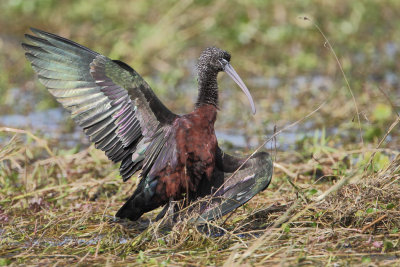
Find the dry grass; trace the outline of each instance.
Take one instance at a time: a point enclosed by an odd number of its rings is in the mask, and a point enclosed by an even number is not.
[[[0,149],[0,201],[1,205],[0,216],[0,256],[2,264],[21,264],[38,265],[59,263],[123,265],[145,263],[149,265],[220,265],[224,263],[228,266],[235,264],[267,265],[314,265],[378,263],[382,265],[395,265],[399,263],[400,189],[400,157],[396,151],[386,150],[382,152],[394,159],[390,164],[378,171],[368,168],[368,159],[364,165],[364,172],[358,163],[347,165],[339,174],[336,168],[351,154],[370,155],[374,150],[347,151],[343,150],[313,156],[318,158],[296,163],[277,162],[272,186],[243,207],[226,217],[202,227],[191,224],[189,218],[172,225],[167,222],[152,222],[155,213],[147,215],[138,222],[116,222],[112,216],[131,192],[135,181],[123,185],[115,167],[109,163],[103,154],[91,147],[76,154],[69,154],[64,151],[53,152],[47,141],[39,138],[26,131],[2,128],[3,135],[9,137],[9,141]]]

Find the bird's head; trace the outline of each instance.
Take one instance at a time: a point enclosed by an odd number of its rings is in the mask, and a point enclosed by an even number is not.
[[[200,55],[197,67],[199,75],[208,75],[211,73],[225,72],[233,79],[246,95],[250,102],[253,114],[257,113],[256,112],[254,102],[250,93],[248,89],[242,80],[234,69],[230,64],[231,56],[227,51],[220,49],[216,47],[207,47]]]
[[[199,60],[198,67],[200,72],[200,68],[202,68],[208,71],[212,71],[217,72],[224,71],[224,66],[228,63],[230,62],[231,56],[228,52],[223,50],[216,47],[207,47],[201,54],[199,58]]]

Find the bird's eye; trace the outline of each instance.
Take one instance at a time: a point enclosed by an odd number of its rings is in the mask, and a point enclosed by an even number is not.
[[[226,68],[225,67],[228,63],[228,61],[224,59],[219,59],[219,63],[221,64],[222,68]]]

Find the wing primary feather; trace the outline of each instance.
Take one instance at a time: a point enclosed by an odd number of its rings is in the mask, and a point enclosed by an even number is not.
[[[49,91],[71,114],[76,123],[82,127],[86,135],[94,142],[96,147],[104,151],[109,159],[115,162],[123,161],[120,171],[124,181],[141,168],[148,172],[155,163],[163,162],[167,159],[159,159],[160,155],[169,157],[173,154],[168,150],[164,151],[165,137],[170,125],[177,116],[164,106],[141,76],[128,65],[118,60],[114,61],[81,45],[62,37],[36,29],[32,28],[33,35],[28,34],[24,35],[30,44],[22,43],[26,57],[38,75],[39,80]],[[132,155],[138,148],[141,155],[133,161]],[[142,140],[146,140],[146,145],[137,147]]]
[[[127,154],[131,154],[132,152],[130,150],[122,148],[123,149],[120,149],[116,150],[114,156],[113,154],[112,159],[114,162],[118,162],[122,160]]]
[[[113,133],[118,126],[114,124],[109,124],[103,129],[92,136],[91,137],[92,142],[97,143],[99,143],[102,139],[107,137],[111,134],[115,135]]]
[[[88,58],[94,59],[96,55],[94,54],[81,51],[77,50],[72,51],[69,49],[65,49],[65,47],[60,47],[53,44],[46,39],[41,38],[27,34],[24,36],[31,42],[39,46],[44,50],[52,54],[57,55],[61,55],[65,56],[67,60],[72,58],[79,61],[85,61],[85,63]]]
[[[102,113],[99,113],[94,115],[90,117],[88,117],[79,124],[81,127],[86,128],[99,122],[109,117],[113,117],[113,115],[116,111],[117,112],[121,105],[117,106],[114,106],[107,110]]]
[[[42,68],[55,71],[70,73],[78,73],[78,70],[75,68],[71,67],[66,64],[62,64],[58,63],[54,64],[54,63],[41,58],[39,58],[28,52],[26,53],[25,54],[26,58],[33,64],[41,68]]]
[[[49,54],[49,52],[48,52],[42,48],[37,46],[32,45],[24,43],[21,44],[24,50],[31,53],[32,54],[36,56],[38,54],[45,54],[45,53]]]
[[[141,136],[140,128],[138,127],[136,127],[136,128],[128,132],[128,134],[123,136],[123,142],[124,146],[130,146],[132,143],[137,141]]]
[[[100,140],[97,144],[96,142],[96,148],[104,151],[106,152],[109,150],[103,149],[107,146],[113,143],[115,138],[116,139],[118,140],[117,136],[113,135],[109,135],[111,136],[108,136],[101,141]]]
[[[46,42],[40,46],[36,46],[25,44],[24,49],[28,52],[34,55],[47,61],[61,64],[65,65],[67,64],[79,68],[79,67],[88,66],[93,61],[94,57],[92,56],[85,57],[83,58],[73,54],[71,54],[64,50],[60,50],[59,48],[47,45]],[[38,42],[37,45],[41,45]]]
[[[31,31],[35,33],[37,35],[44,38],[49,39],[49,42],[53,41],[58,44],[61,45],[69,45],[64,47],[66,48],[71,47],[75,47],[83,50],[87,52],[96,56],[99,55],[99,54],[84,46],[65,38],[46,32],[40,30],[35,28],[31,28]]]
[[[74,89],[78,90],[82,88],[95,88],[96,86],[93,82],[81,81],[76,80],[74,81],[68,81],[56,79],[48,78],[43,77],[39,76],[39,81],[48,88],[51,89],[63,89],[61,90],[70,89]],[[104,99],[104,95],[103,93],[103,97]]]
[[[68,81],[74,81],[78,80],[83,81],[88,79],[88,77],[84,75],[84,73],[83,72],[73,73],[65,73],[44,68],[42,68],[32,64],[33,69],[35,70],[37,74],[43,77],[48,78],[61,80]]]
[[[112,124],[113,123],[115,119],[112,117],[107,117],[107,118],[83,130],[87,135],[91,136],[97,133],[102,130],[108,125]]]
[[[61,103],[65,108],[67,108],[75,106],[85,105],[93,101],[97,101],[105,97],[100,93],[95,93],[97,94],[91,94],[83,96],[76,96],[68,97],[57,99],[57,101]]]
[[[118,142],[120,141],[118,137],[116,135],[113,140],[106,145],[101,146],[102,148],[100,149],[106,152],[113,149],[114,147],[117,143]]]
[[[81,119],[89,118],[97,114],[104,112],[109,109],[110,105],[106,98],[104,98],[99,101],[88,103],[87,105],[78,107],[71,107],[70,109],[71,113],[71,117],[76,120],[77,123],[80,124]]]

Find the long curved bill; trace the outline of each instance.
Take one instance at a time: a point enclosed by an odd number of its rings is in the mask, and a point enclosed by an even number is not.
[[[224,70],[237,84],[242,90],[245,94],[249,100],[251,107],[253,115],[256,113],[256,109],[251,95],[248,89],[242,80],[232,66],[228,63],[227,63],[224,68]]]

